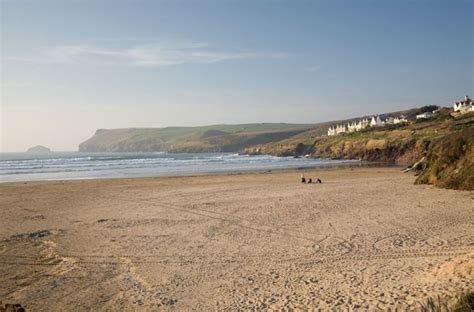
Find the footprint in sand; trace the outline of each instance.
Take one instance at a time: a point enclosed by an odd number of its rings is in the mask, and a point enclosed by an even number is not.
[[[419,250],[437,248],[442,247],[447,245],[447,241],[437,238],[433,237],[429,237],[421,239],[405,234],[396,234],[390,236],[384,237],[378,240],[373,244],[373,248],[379,251],[406,250]]]

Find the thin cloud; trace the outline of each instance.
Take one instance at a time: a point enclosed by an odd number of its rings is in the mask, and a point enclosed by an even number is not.
[[[207,44],[197,43],[184,44],[167,45],[153,44],[134,46],[126,48],[112,48],[93,46],[80,45],[72,46],[58,46],[41,49],[34,58],[30,56],[24,57],[14,57],[6,58],[6,60],[13,61],[27,62],[45,64],[77,64],[110,65],[155,67],[185,64],[208,64],[234,60],[253,59],[273,59],[286,57],[284,53],[268,53],[212,50]]]
[[[4,82],[0,82],[0,88],[4,89],[11,88],[21,88],[26,86],[26,87],[30,86],[30,84],[24,83],[20,83]]]
[[[318,65],[316,66],[311,66],[306,68],[305,70],[309,72],[315,72],[320,70],[321,68],[322,67]]]

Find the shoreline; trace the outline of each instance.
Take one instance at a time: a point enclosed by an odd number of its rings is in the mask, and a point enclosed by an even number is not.
[[[265,169],[231,170],[227,170],[210,172],[183,173],[156,175],[121,176],[113,177],[107,177],[109,176],[63,178],[40,179],[7,181],[0,180],[0,185],[7,184],[23,183],[46,182],[86,181],[89,180],[105,180],[128,179],[150,179],[165,178],[180,177],[184,178],[195,177],[218,176],[266,173],[271,173],[286,172],[290,171],[299,172],[306,170],[342,170],[348,168],[404,168],[402,165],[390,162],[374,162],[355,160],[340,160],[348,162],[342,163],[312,165],[297,167]]]

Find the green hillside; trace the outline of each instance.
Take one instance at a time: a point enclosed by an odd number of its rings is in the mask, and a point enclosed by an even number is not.
[[[301,124],[269,123],[261,123],[257,124],[219,125],[196,127],[139,128],[115,129],[100,129],[89,139],[79,145],[79,151],[84,152],[154,152],[158,151],[179,152],[236,152],[251,145],[262,144],[287,138],[298,134],[310,128],[313,125]]]
[[[277,142],[301,142],[308,143],[316,138],[326,134],[328,126],[338,123],[347,123],[357,119],[350,119],[311,124],[263,123],[228,125],[224,124],[195,127],[138,128],[112,129],[100,129],[89,139],[79,145],[79,151],[84,152],[178,152],[238,152],[249,147]],[[404,111],[389,113],[381,115],[382,118],[403,114],[413,118],[418,109],[411,109]]]

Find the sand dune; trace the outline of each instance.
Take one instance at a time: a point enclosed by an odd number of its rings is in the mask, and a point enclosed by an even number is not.
[[[299,172],[263,173],[182,178],[130,179],[0,184],[0,301],[19,304],[34,311],[91,310],[206,310],[319,308],[358,309],[416,308],[429,297],[440,296],[449,300],[461,293],[473,289],[474,271],[474,193],[439,189],[424,185],[413,185],[413,177],[394,168],[332,169],[307,172],[306,177],[322,177],[323,184],[305,185],[299,184]]]

